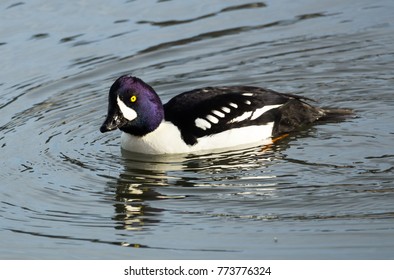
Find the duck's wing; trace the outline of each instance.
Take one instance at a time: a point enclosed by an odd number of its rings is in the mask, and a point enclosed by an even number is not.
[[[258,125],[262,125],[279,120],[278,109],[291,100],[298,100],[302,98],[298,96],[278,93],[274,91],[256,87],[232,86],[234,87],[211,87],[193,90],[176,96],[164,105],[165,115],[165,120],[171,122],[178,127],[185,142],[190,145],[197,144],[198,138],[245,126]]]

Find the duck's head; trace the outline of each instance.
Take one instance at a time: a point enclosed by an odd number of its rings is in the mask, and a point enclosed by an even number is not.
[[[134,135],[141,136],[153,131],[157,128],[164,118],[164,111],[163,106],[158,96],[152,87],[151,87],[138,78],[130,76],[122,76],[117,79],[111,87],[109,92],[108,107],[108,112],[107,117],[100,129],[102,133],[114,130],[118,128],[123,131]]]

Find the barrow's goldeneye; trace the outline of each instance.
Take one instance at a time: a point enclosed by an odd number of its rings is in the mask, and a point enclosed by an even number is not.
[[[163,105],[159,97],[153,88],[137,77],[126,75],[117,79],[111,87],[109,93],[109,101],[107,118],[99,130],[104,133],[118,128],[123,132],[121,138],[121,145],[123,149],[134,152],[149,154],[162,154],[189,153],[217,149],[224,149],[244,145],[269,143],[272,138],[294,130],[300,127],[322,119],[339,117],[349,114],[349,110],[333,109],[324,109],[312,106],[305,102],[310,98],[289,94],[279,93],[272,90],[249,86],[236,86],[208,87],[196,89],[179,94]]]

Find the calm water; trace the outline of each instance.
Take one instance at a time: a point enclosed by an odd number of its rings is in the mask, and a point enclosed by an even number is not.
[[[0,259],[11,259],[306,259],[394,259],[394,98],[394,2],[390,0],[318,1],[200,1],[129,1],[123,0],[51,1],[35,0],[22,2],[11,0],[0,3],[0,148],[1,157],[0,180]],[[99,128],[106,114],[108,88],[116,77],[128,73],[136,74],[154,87],[164,101],[185,90],[208,85],[244,84],[262,86],[285,92],[301,93],[325,106],[353,108],[358,116],[345,122],[318,125],[293,135],[274,146],[196,156],[146,157],[122,153],[119,147],[119,132],[101,135]]]

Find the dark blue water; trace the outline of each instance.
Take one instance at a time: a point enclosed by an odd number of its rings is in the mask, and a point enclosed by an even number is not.
[[[388,0],[370,1],[140,1],[88,1],[78,2],[33,0],[24,2],[4,1],[0,4],[0,152],[2,157],[0,172],[0,259],[329,259],[394,259],[394,254],[394,124],[394,48],[394,3]],[[273,146],[194,156],[153,157],[122,154],[119,145],[119,133],[101,134],[99,128],[106,114],[108,88],[116,77],[126,73],[139,76],[154,87],[164,101],[183,91],[202,86],[245,84],[267,87],[278,91],[298,93],[317,100],[319,105],[354,109],[357,116],[344,122],[318,125],[292,135]]]

